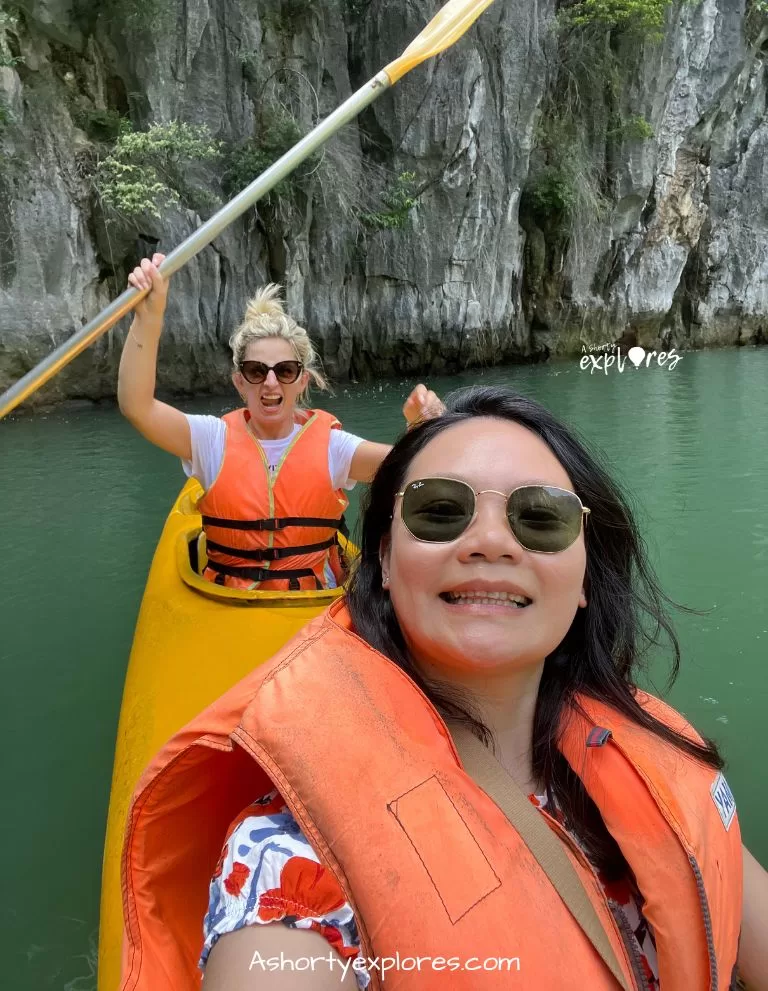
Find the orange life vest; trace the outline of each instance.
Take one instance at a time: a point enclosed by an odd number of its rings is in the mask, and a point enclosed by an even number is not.
[[[442,719],[409,677],[355,634],[342,600],[304,629],[280,654],[253,672],[172,739],[146,770],[131,804],[123,860],[124,937],[121,991],[190,991],[201,984],[197,967],[209,886],[229,824],[241,810],[275,784],[324,865],[333,873],[354,910],[363,952],[367,958],[451,958],[461,967],[390,969],[383,984],[378,970],[371,970],[372,989],[412,991],[542,988],[564,991],[616,991],[616,981],[508,820],[462,768]],[[644,915],[654,930],[663,991],[727,991],[735,965],[741,917],[742,875],[740,831],[734,813],[715,804],[722,777],[600,703],[580,697],[587,718],[573,713],[563,724],[561,747],[619,844],[645,898]],[[644,988],[599,881],[575,845],[564,845],[607,932],[629,987]],[[694,734],[679,714],[652,696],[639,695],[642,706],[674,728]],[[519,960],[519,970],[485,969],[487,960]]]
[[[227,431],[225,450],[219,474],[198,504],[205,528],[208,565],[203,574],[209,580],[235,588],[258,588],[266,590],[326,588],[325,564],[329,564],[338,585],[344,577],[336,534],[343,526],[343,513],[349,503],[343,491],[334,489],[329,473],[328,453],[331,430],[340,428],[340,422],[322,410],[297,411],[296,420],[303,424],[272,475],[263,449],[248,427],[248,411],[240,409],[223,416]]]

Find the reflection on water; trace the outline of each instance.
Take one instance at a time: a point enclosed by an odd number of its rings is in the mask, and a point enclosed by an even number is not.
[[[92,989],[101,850],[119,701],[134,623],[153,549],[169,507],[184,478],[177,462],[140,439],[113,408],[60,412],[0,423],[0,510],[5,554],[0,585],[0,665],[6,694],[5,725],[11,745],[1,771],[5,813],[0,819],[3,876],[8,893],[0,909],[0,930],[4,935],[3,985],[21,991]],[[768,752],[766,649],[768,645],[768,524],[765,510],[768,487],[768,419],[765,412],[768,348],[688,355],[673,369],[633,367],[607,375],[580,371],[578,361],[492,370],[429,383],[441,391],[476,382],[508,384],[541,401],[601,449],[610,468],[631,493],[666,589],[673,598],[706,614],[678,616],[684,664],[670,699],[724,749],[748,844],[768,863],[768,803],[754,756]],[[399,409],[413,381],[340,388],[326,403],[353,433],[389,442],[404,426]],[[229,408],[221,399],[185,405],[191,411],[220,413]],[[663,684],[665,668],[656,662],[651,679]]]

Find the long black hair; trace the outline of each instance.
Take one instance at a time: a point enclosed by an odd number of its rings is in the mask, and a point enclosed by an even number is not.
[[[670,685],[679,671],[680,647],[665,608],[673,603],[662,593],[626,498],[598,460],[576,436],[539,403],[501,387],[474,387],[454,392],[446,398],[444,415],[419,425],[401,438],[381,465],[369,489],[362,516],[360,560],[350,582],[347,601],[355,629],[373,647],[399,665],[421,689],[444,717],[465,722],[486,743],[492,743],[491,733],[481,722],[468,699],[449,686],[426,681],[412,661],[388,594],[383,589],[379,554],[382,539],[389,533],[397,492],[401,490],[410,462],[436,436],[450,426],[475,417],[493,417],[521,424],[545,442],[566,471],[580,500],[591,509],[588,526],[586,580],[590,605],[580,610],[559,647],[546,658],[534,715],[531,763],[537,779],[543,782],[568,826],[577,833],[597,865],[612,875],[624,870],[624,860],[582,784],[558,749],[559,732],[568,709],[577,705],[576,695],[588,696],[611,707],[685,753],[716,769],[724,766],[715,744],[705,739],[701,744],[674,731],[644,710],[635,698],[636,678],[653,648],[666,640],[672,649]]]

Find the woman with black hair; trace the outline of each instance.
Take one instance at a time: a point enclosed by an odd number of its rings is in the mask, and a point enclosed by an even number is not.
[[[577,438],[537,403],[502,389],[474,388],[449,396],[443,416],[418,426],[399,441],[373,479],[363,518],[361,556],[347,595],[266,665],[256,670],[169,743],[145,774],[132,807],[124,863],[126,918],[124,990],[195,987],[197,958],[205,969],[203,989],[374,987],[433,989],[531,988],[726,991],[740,970],[756,991],[768,988],[768,876],[741,845],[738,822],[718,751],[671,708],[636,688],[637,671],[648,650],[667,635],[678,669],[679,648],[629,507],[609,476]]]

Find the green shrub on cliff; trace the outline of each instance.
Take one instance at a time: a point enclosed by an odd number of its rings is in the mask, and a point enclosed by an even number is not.
[[[596,24],[608,28],[626,29],[650,35],[657,35],[664,26],[667,10],[671,4],[671,0],[582,0],[562,10],[559,15],[562,23],[580,27]]]
[[[565,223],[569,220],[576,203],[577,195],[575,179],[572,173],[563,163],[545,165],[523,194],[528,196],[534,215],[538,216],[555,215]]]
[[[77,127],[84,131],[92,141],[110,143],[118,139],[121,132],[125,126],[125,121],[117,111],[109,108],[105,109],[92,109],[78,108],[73,113],[73,121]]]
[[[0,5],[0,67],[14,67],[20,64],[24,64],[24,60],[21,56],[13,54],[8,37],[9,34],[13,35],[16,31],[18,22],[18,15],[16,11],[8,9],[5,5]]]
[[[213,140],[207,127],[172,121],[165,124],[154,123],[145,131],[134,131],[127,127],[121,133],[110,155],[98,164],[95,180],[97,190],[103,204],[125,219],[132,220],[144,213],[160,218],[162,208],[181,203],[192,206],[200,190],[191,185],[188,175],[190,168],[201,163],[210,163],[220,158],[221,144]]]
[[[578,0],[558,12],[556,23],[556,66],[543,106],[530,177],[522,195],[521,210],[540,227],[564,244],[577,238],[604,217],[610,201],[616,150],[623,142],[648,140],[655,135],[651,124],[641,112],[628,112],[628,84],[634,70],[634,53],[642,52],[642,43],[654,44],[661,37],[671,0]]]
[[[6,128],[8,124],[12,122],[13,118],[13,114],[2,96],[0,96],[0,134]]]
[[[602,187],[600,172],[594,161],[590,137],[573,112],[549,104],[537,127],[536,138],[537,149],[533,157],[528,181],[522,190],[520,208],[521,216],[531,220],[555,242],[563,243],[597,223],[605,216],[607,203]]]
[[[405,171],[396,176],[381,196],[382,205],[385,209],[373,212],[364,212],[360,214],[360,220],[367,227],[374,230],[397,229],[404,227],[411,210],[417,204],[418,194],[416,186],[416,173]]]
[[[157,218],[161,218],[161,208],[177,203],[179,199],[178,193],[161,181],[154,169],[125,162],[111,156],[98,166],[96,183],[103,204],[126,219],[133,219],[148,212]]]
[[[651,125],[643,115],[639,114],[635,114],[626,119],[621,119],[618,115],[615,120],[615,126],[608,131],[608,136],[623,141],[640,141],[649,139],[654,137],[654,131]]]
[[[224,189],[231,196],[240,192],[300,141],[304,135],[296,120],[285,109],[262,108],[254,136],[241,144],[231,147],[226,157],[226,168],[224,174]],[[320,155],[316,154],[309,157],[301,166],[278,183],[268,194],[267,200],[274,205],[279,199],[292,199],[301,186],[303,179],[317,167]]]
[[[746,0],[745,9],[745,33],[749,46],[755,46],[756,51],[764,45],[768,34],[768,0]]]

